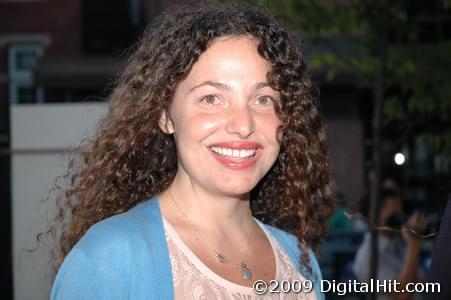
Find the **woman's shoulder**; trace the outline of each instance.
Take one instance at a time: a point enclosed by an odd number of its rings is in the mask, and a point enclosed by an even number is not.
[[[299,257],[301,254],[301,248],[299,247],[299,243],[297,237],[291,233],[271,225],[259,221],[264,227],[276,240],[284,249],[290,257]]]
[[[264,223],[262,223],[266,230],[267,229],[278,241],[282,240],[284,244],[286,244],[285,243],[291,247],[295,248],[299,248],[297,247],[298,243],[298,240],[296,236],[286,231],[271,225]]]
[[[117,258],[122,261],[129,259],[132,261],[142,258],[147,259],[150,254],[160,255],[162,251],[162,241],[164,241],[164,235],[161,215],[157,201],[151,199],[142,202],[127,211],[107,218],[92,225],[74,246],[71,252],[75,251],[81,254],[88,259],[97,263],[107,260],[112,261]]]
[[[92,225],[74,247],[78,249],[90,253],[98,252],[100,250],[111,251],[115,249],[121,252],[128,250],[123,246],[139,242],[143,237],[142,230],[139,222],[141,221],[134,216],[135,209],[141,209],[140,207],[136,207],[126,212],[112,216]]]
[[[300,246],[298,238],[293,234],[281,229],[274,226],[268,224],[262,223],[263,225],[271,234],[285,251],[287,255],[291,258],[293,262],[298,269],[303,271],[304,275],[308,275],[305,271],[300,262],[300,258],[303,250]],[[322,279],[321,273],[317,259],[314,253],[309,246],[307,250],[308,252],[311,266],[313,271],[314,277]]]
[[[160,240],[163,235],[158,225],[158,215],[152,216],[153,211],[151,201],[146,201],[123,213],[105,219],[93,225],[89,229],[76,244],[66,257],[57,274],[52,290],[52,299],[125,299],[129,297],[130,285],[135,282],[135,278],[145,279],[151,282],[155,275],[152,265],[165,260],[160,256],[158,261],[155,256],[161,255],[162,249]],[[136,288],[133,293],[146,293],[142,289]],[[158,275],[167,277],[164,271],[159,271]]]
[[[120,288],[114,290],[119,294],[114,294],[116,298],[125,289],[126,284],[124,280],[119,280],[119,278],[128,278],[123,274],[128,274],[130,266],[129,262],[130,252],[130,237],[134,236],[133,224],[126,219],[128,217],[121,215],[111,217],[92,225],[66,256],[58,271],[52,288],[51,299],[93,299],[98,298],[102,294],[101,290],[108,290],[108,293],[113,293],[112,284],[114,284]]]

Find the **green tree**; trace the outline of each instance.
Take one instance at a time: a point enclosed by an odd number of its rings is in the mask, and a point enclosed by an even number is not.
[[[436,36],[424,39],[425,34],[417,17],[409,13],[409,1],[332,0],[256,0],[259,4],[273,9],[286,19],[290,27],[300,35],[310,50],[309,63],[314,72],[326,72],[326,80],[333,80],[337,75],[344,73],[354,75],[357,86],[369,89],[373,94],[373,101],[379,92],[382,97],[382,128],[389,126],[391,131],[395,130],[396,141],[393,147],[399,148],[399,144],[406,143],[419,136],[434,146],[437,151],[451,157],[451,130],[450,126],[451,98],[450,70],[451,66],[451,41],[443,37],[443,25],[436,23]],[[447,8],[451,7],[451,1],[445,0],[441,3],[443,12],[437,14],[437,18],[445,16]]]

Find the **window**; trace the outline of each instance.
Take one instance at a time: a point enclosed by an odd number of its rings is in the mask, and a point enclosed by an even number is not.
[[[43,102],[44,94],[43,87],[35,85],[33,78],[33,72],[38,60],[43,55],[43,49],[41,45],[37,43],[22,43],[10,47],[8,55],[9,59],[8,63],[9,83],[9,95],[10,103],[36,103]]]

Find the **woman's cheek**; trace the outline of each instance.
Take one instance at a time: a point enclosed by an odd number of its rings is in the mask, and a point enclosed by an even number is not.
[[[270,115],[260,119],[260,122],[257,124],[260,126],[260,130],[265,133],[266,137],[271,141],[275,141],[277,142],[282,140],[283,135],[282,130],[279,130],[279,128],[282,124],[280,120],[275,116]]]
[[[218,114],[214,114],[202,115],[203,114],[192,117],[190,123],[194,125],[199,130],[205,131],[209,131],[215,129],[222,124],[222,117]]]

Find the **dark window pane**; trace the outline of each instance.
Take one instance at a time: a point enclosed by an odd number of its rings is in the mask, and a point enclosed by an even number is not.
[[[19,87],[17,91],[18,103],[36,103],[36,87]]]
[[[33,49],[21,49],[23,50],[19,50],[16,54],[16,70],[19,71],[29,71],[33,69],[36,63],[37,58],[37,54],[35,50]]]

